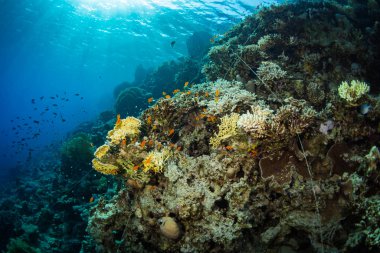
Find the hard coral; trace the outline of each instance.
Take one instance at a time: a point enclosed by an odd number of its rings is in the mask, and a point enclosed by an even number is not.
[[[215,136],[210,138],[210,145],[215,149],[219,146],[222,141],[227,139],[237,134],[238,133],[237,129],[237,124],[240,115],[236,113],[232,113],[221,118],[221,122],[219,126],[219,130],[217,135],[216,133]]]
[[[359,101],[364,95],[368,93],[370,89],[368,85],[364,82],[363,82],[356,80],[352,80],[349,85],[349,83],[345,81],[344,80],[341,84],[338,89],[339,96],[343,99],[351,106],[357,106]]]
[[[268,108],[262,107],[259,105],[255,105],[257,106],[252,106],[252,113],[248,111],[247,112],[247,113],[240,116],[238,121],[237,123],[238,127],[243,129],[245,132],[249,133],[256,138],[260,138],[265,137],[268,132],[270,128],[270,121],[273,116],[273,111]]]

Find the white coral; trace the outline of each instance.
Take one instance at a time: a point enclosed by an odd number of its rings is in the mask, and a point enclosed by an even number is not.
[[[247,112],[246,114],[241,115],[237,123],[237,126],[242,129],[246,132],[251,134],[258,138],[260,138],[264,137],[267,133],[269,127],[270,121],[273,115],[273,111],[268,108],[262,107],[258,105],[254,106],[252,106],[252,113],[248,111]]]

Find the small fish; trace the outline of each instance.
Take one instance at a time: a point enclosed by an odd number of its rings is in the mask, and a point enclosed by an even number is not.
[[[148,103],[152,103],[154,98],[153,97],[149,97],[151,98],[148,98],[147,102],[148,100]]]
[[[41,95],[40,100],[43,100],[44,98],[44,96],[42,96]]]
[[[79,98],[82,100],[85,98],[83,97]]]
[[[190,95],[191,93],[191,91],[187,91],[187,93],[185,94]]]
[[[51,97],[49,98],[51,99],[55,99],[55,97],[53,96]]]
[[[144,140],[140,143],[140,147],[143,148],[144,148],[146,144],[146,140]]]
[[[81,94],[77,93],[73,95],[78,96]]]
[[[220,93],[219,89],[216,89],[215,94],[216,97],[219,97]]]
[[[55,104],[52,104],[52,106],[57,107],[59,105]]]
[[[117,114],[117,119],[115,125],[117,126],[121,123],[120,114]]]
[[[126,142],[127,143],[125,138],[123,139],[122,140],[121,146],[122,145],[124,148],[126,146]]]
[[[174,129],[170,129],[168,133],[168,136],[170,136],[174,134],[175,130]]]
[[[150,116],[148,116],[147,119],[147,124],[150,125],[151,125],[152,121],[152,117]]]
[[[90,203],[94,202],[94,197],[92,195],[89,200],[89,204]]]
[[[133,167],[133,171],[137,171],[139,169],[139,165],[136,165]]]
[[[234,148],[232,146],[228,145],[229,146],[225,146],[225,149],[229,151],[232,151]]]
[[[209,93],[207,92],[205,92],[205,97],[208,97],[209,95]]]
[[[154,145],[154,141],[153,140],[149,140],[148,145],[152,147]]]
[[[185,81],[184,87],[187,87],[189,83],[188,80],[186,83]]]
[[[36,124],[39,124],[39,121],[36,120],[32,121]]]
[[[149,165],[151,162],[152,158],[150,157],[148,157],[148,158],[144,160],[144,164]]]
[[[175,89],[173,92],[173,94],[175,94],[181,91],[179,89]]]
[[[177,41],[172,41],[170,44],[172,48],[173,48],[176,42]]]
[[[33,104],[35,104],[35,99],[32,99],[31,102]]]
[[[372,108],[372,106],[366,103],[364,105],[363,103],[360,107],[360,113],[364,115],[366,115]]]
[[[166,95],[165,97],[166,99],[170,99],[172,97],[170,95]]]

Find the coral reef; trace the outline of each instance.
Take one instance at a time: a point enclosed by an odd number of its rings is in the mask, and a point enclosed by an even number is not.
[[[378,25],[378,11],[372,12],[366,2],[351,5],[346,3],[342,5],[330,2],[307,2],[301,1],[295,4],[286,4],[263,9],[258,13],[248,18],[218,40],[208,53],[209,61],[202,69],[208,79],[212,81],[221,78],[229,80],[238,80],[258,94],[269,96],[284,97],[291,96],[307,100],[315,106],[322,106],[326,100],[336,93],[338,86],[342,81],[351,80],[365,80],[369,85],[374,86],[380,81],[380,74],[372,70],[378,68],[380,51],[378,46],[380,39]],[[357,13],[365,13],[367,22],[363,23],[363,17]],[[378,87],[373,87],[372,91],[379,92]]]
[[[140,88],[121,86],[117,93],[120,100],[119,117],[108,111],[94,121],[81,124],[65,141],[59,154],[53,152],[58,146],[51,147],[37,158],[33,169],[20,175],[16,186],[7,187],[8,197],[0,199],[0,250],[12,252],[240,252],[380,252],[379,216],[380,126],[379,73],[376,69],[379,63],[380,32],[376,2],[356,2],[349,5],[342,1],[338,3],[300,2],[264,8],[219,38],[208,52],[208,62],[202,66],[208,80],[201,83],[200,61],[185,58],[166,63],[151,73],[136,70],[136,78],[141,84]],[[141,105],[140,109],[128,108],[127,99],[136,90],[132,103]]]
[[[113,144],[95,154],[103,162],[118,167],[118,173],[114,177],[125,185],[110,201],[102,200],[91,211],[87,230],[91,238],[86,246],[87,251],[96,248],[98,252],[126,251],[131,252],[352,252],[359,248],[375,252],[379,249],[377,225],[378,166],[379,126],[379,99],[368,93],[367,86],[362,85],[339,89],[338,84],[347,80],[366,80],[370,85],[380,79],[378,75],[369,76],[369,63],[374,63],[378,53],[363,37],[376,38],[363,32],[361,25],[354,21],[357,17],[337,3],[326,3],[296,2],[298,3],[265,8],[225,34],[209,52],[209,62],[202,68],[209,81],[191,86],[177,87],[178,91],[171,96],[163,96],[140,115],[141,131],[132,138]],[[374,16],[370,16],[366,25],[375,33]],[[366,111],[359,110],[359,105],[366,105]]]

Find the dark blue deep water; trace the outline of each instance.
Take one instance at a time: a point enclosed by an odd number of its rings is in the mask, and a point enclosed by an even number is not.
[[[155,68],[164,62],[188,55],[186,40],[195,32],[204,31],[212,35],[221,34],[255,10],[260,2],[252,0],[234,1],[207,0],[203,1],[176,1],[172,0],[158,1],[144,0],[140,1],[118,0],[97,1],[93,0],[50,0],[42,1],[22,0],[18,1],[2,0],[0,22],[0,82],[1,86],[0,101],[1,120],[0,129],[0,161],[1,174],[24,164],[30,154],[36,153],[55,142],[61,142],[66,133],[82,122],[94,119],[99,112],[113,108],[114,100],[112,96],[113,88],[123,81],[133,81],[135,69],[139,65],[149,68]],[[175,40],[174,47],[170,45]]]

